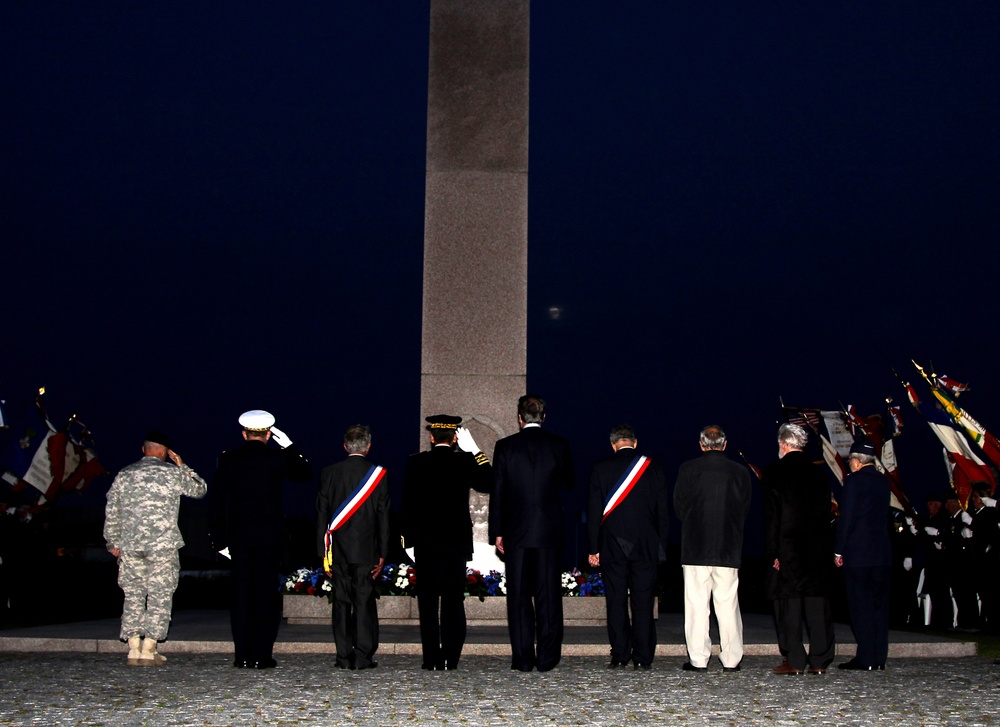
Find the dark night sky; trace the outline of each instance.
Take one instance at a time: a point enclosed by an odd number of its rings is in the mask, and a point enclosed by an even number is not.
[[[646,452],[659,456],[670,473],[695,453],[698,428],[717,421],[758,465],[773,459],[778,401],[834,409],[841,401],[875,413],[886,395],[904,398],[889,369],[908,371],[911,356],[975,386],[963,401],[986,426],[1000,429],[1000,387],[993,293],[1000,226],[1000,9],[993,3],[644,3],[642,7],[588,1],[532,5],[529,212],[528,388],[547,397],[550,428],[572,439],[584,486],[589,464],[605,454],[610,424],[631,421]],[[238,442],[237,415],[247,408],[268,408],[318,467],[336,460],[343,427],[358,420],[373,426],[376,457],[397,472],[417,444],[426,108],[428,2],[339,3],[6,3],[0,9],[0,95],[4,100],[0,187],[6,342],[0,389],[15,416],[41,384],[56,419],[75,411],[95,430],[104,462],[113,471],[136,458],[142,433],[157,426],[173,433],[177,450],[203,474],[211,474],[217,452]],[[916,498],[946,481],[931,433],[913,412],[898,447],[904,482]],[[289,497],[290,510],[309,514],[312,496]],[[109,477],[83,499],[100,501]]]

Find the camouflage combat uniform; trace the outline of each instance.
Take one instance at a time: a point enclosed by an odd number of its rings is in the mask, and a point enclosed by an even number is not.
[[[186,465],[178,467],[151,456],[144,456],[141,460],[122,469],[108,492],[104,533],[108,550],[119,549],[119,584],[125,595],[120,636],[123,641],[134,634],[161,641],[166,638],[170,621],[172,597],[178,583],[179,571],[178,549],[184,545],[177,523],[181,495],[201,499],[207,492],[206,482]]]

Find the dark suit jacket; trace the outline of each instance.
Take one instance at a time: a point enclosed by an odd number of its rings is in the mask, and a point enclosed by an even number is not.
[[[214,482],[216,510],[213,537],[215,547],[221,548],[228,545],[240,547],[270,547],[283,544],[286,538],[281,500],[281,485],[286,479],[298,482],[308,481],[312,474],[311,466],[294,444],[284,449],[269,448],[262,440],[248,440],[238,449],[226,451],[220,455]]]
[[[833,553],[831,527],[831,493],[825,473],[801,451],[791,451],[782,458],[766,466],[762,473],[762,487],[764,494],[764,550],[768,575],[766,585],[767,598],[774,599],[828,595],[830,577],[833,566]],[[774,571],[771,566],[776,557],[780,563],[780,571]]]
[[[389,525],[389,483],[387,472],[375,489],[357,511],[332,536],[334,562],[354,564],[375,564],[379,558],[385,558],[388,553]],[[320,490],[317,500],[317,530],[318,550],[321,557],[324,551],[324,541],[326,530],[336,510],[358,486],[373,464],[363,456],[353,455],[340,462],[322,469]]]
[[[493,459],[494,485],[490,500],[489,517],[489,533],[492,541],[499,536],[503,538],[505,548],[560,548],[563,543],[563,513],[559,492],[573,488],[575,476],[569,444],[565,439],[535,426],[527,426],[517,433],[496,442]]]
[[[492,466],[483,456],[481,465],[473,454],[453,449],[449,446],[440,445],[409,457],[404,477],[403,496],[404,536],[406,546],[433,550],[442,554],[462,555],[467,560],[471,558],[473,550],[472,523],[469,507],[470,488],[482,493],[490,492],[493,480]]]
[[[621,448],[611,457],[594,465],[591,472],[587,518],[590,553],[602,553],[602,560],[609,551],[606,545],[613,539],[629,559],[655,562],[665,560],[669,522],[669,493],[662,473],[656,462],[652,462],[624,500],[601,522],[605,502],[624,473],[631,468],[633,462],[638,456],[634,448]]]
[[[844,567],[889,567],[892,563],[891,543],[888,526],[888,518],[890,498],[889,480],[872,466],[865,466],[857,472],[845,477],[843,493],[839,505],[841,514],[837,524],[836,552],[844,557]]]
[[[715,566],[737,568],[741,565],[744,525],[748,513],[752,490],[749,469],[733,461],[723,451],[707,450],[701,457],[683,463],[680,468],[674,492],[675,511],[682,524],[681,563],[687,565]]]

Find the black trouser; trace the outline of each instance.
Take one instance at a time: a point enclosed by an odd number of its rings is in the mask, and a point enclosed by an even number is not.
[[[611,558],[602,553],[601,570],[606,596],[607,626],[612,658],[622,663],[634,660],[636,664],[647,665],[653,660],[656,644],[656,633],[653,610],[657,572],[657,562],[629,560],[623,556]],[[631,620],[628,612],[631,603]]]
[[[860,664],[866,666],[877,666],[885,664],[888,652],[889,611],[891,571],[890,566],[880,567],[848,567],[844,567],[844,577],[852,628],[857,644],[857,653],[855,660]]]
[[[417,548],[415,552],[420,628],[424,666],[428,668],[456,667],[466,638],[466,616],[464,606],[464,596],[467,568],[465,556],[451,553],[443,554],[430,550]]]
[[[276,639],[281,615],[280,575],[281,557],[280,549],[264,547],[259,548],[231,546],[233,599],[231,605],[231,624],[236,661],[264,662],[272,658],[273,645]]]
[[[512,650],[512,668],[527,672],[536,667],[541,671],[552,669],[560,662],[563,633],[561,578],[558,548],[508,548],[505,553],[508,625]],[[537,636],[537,655],[535,646]]]
[[[779,650],[785,655],[790,666],[803,671],[807,665],[816,668],[826,668],[833,660],[835,653],[835,641],[831,608],[829,598],[825,596],[807,596],[775,600],[775,610]],[[803,644],[803,624],[808,631],[809,647],[808,657]]]
[[[379,630],[376,601],[371,571],[373,563],[360,564],[334,563],[332,567],[333,602],[332,607],[332,625],[336,647],[336,665],[347,668],[365,668],[371,664],[379,642]]]

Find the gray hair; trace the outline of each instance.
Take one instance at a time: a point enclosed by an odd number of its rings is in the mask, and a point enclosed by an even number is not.
[[[865,465],[873,464],[875,461],[875,456],[862,453],[850,453],[847,459],[856,459],[860,464]]]
[[[350,426],[346,431],[344,437],[344,444],[346,451],[350,454],[364,454],[371,441],[371,434],[368,426],[358,424]]]
[[[714,450],[720,450],[725,446],[726,440],[726,436],[722,428],[717,425],[708,425],[701,430],[699,437],[700,444],[707,449]]]
[[[636,442],[636,436],[633,428],[627,424],[620,424],[613,427],[610,432],[609,439],[612,444],[623,440],[632,442]]]
[[[779,444],[783,444],[795,450],[804,450],[808,442],[808,434],[802,426],[796,424],[786,423],[779,427],[777,440]]]

